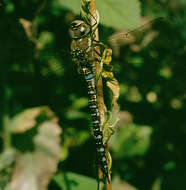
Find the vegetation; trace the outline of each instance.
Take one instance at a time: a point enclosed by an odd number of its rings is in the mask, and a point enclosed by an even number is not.
[[[78,74],[75,64],[71,61],[70,50],[71,39],[68,33],[69,24],[79,16],[80,10],[80,1],[74,0],[62,0],[44,1],[34,0],[30,1],[22,0],[16,1],[4,0],[4,5],[0,9],[0,144],[0,190],[56,190],[60,189],[71,190],[81,190],[86,189],[95,190],[97,186],[95,163],[95,148],[91,132],[91,123],[88,106],[87,89],[82,77]],[[186,56],[186,11],[185,13],[186,3],[181,0],[145,0],[141,2],[134,0],[119,0],[115,1],[107,0],[96,1],[100,17],[99,34],[101,40],[113,49],[113,71],[120,84],[120,95],[119,99],[120,111],[117,115],[120,119],[117,130],[109,142],[109,148],[113,159],[112,174],[113,189],[120,190],[176,190],[185,188],[186,168],[185,162],[186,158],[185,144],[186,122],[186,68],[185,64]],[[110,103],[110,91],[104,88],[105,103]],[[129,33],[124,37],[125,31],[120,29],[128,29]],[[148,25],[143,25],[153,19],[156,19]],[[164,19],[157,19],[160,15]]]

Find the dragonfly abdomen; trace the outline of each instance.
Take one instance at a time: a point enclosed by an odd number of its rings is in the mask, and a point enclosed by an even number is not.
[[[88,89],[89,102],[89,106],[91,114],[93,129],[94,138],[95,140],[97,153],[98,161],[99,166],[100,166],[104,176],[104,179],[108,178],[108,169],[106,156],[105,147],[103,143],[103,136],[100,122],[100,118],[99,113],[97,100],[95,84],[95,77],[92,71],[91,71],[87,68],[83,68],[83,71],[85,79],[87,83]]]

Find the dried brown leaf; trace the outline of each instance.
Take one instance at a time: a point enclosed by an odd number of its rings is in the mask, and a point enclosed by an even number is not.
[[[18,114],[12,119],[11,119],[9,128],[12,133],[22,133],[36,126],[37,121],[35,120],[42,114],[43,114],[47,116],[49,118],[55,118],[54,113],[46,106],[43,106],[39,107],[27,109],[22,112]]]
[[[7,186],[6,190],[47,190],[47,186],[51,177],[54,173],[56,171],[58,162],[60,158],[60,135],[61,131],[60,127],[55,120],[51,120],[43,123],[39,126],[39,133],[35,136],[34,141],[35,147],[35,152],[31,153],[21,154],[17,159],[11,181],[10,182]]]

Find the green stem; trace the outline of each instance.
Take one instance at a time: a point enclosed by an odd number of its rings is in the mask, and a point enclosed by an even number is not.
[[[3,123],[2,121],[3,125],[3,146],[4,150],[5,150],[11,147],[11,135],[9,129],[9,118],[8,114],[4,114],[3,119]]]

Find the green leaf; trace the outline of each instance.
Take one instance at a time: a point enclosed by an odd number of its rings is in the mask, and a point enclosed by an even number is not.
[[[110,27],[112,27],[120,29],[133,29],[139,26],[140,16],[140,4],[138,0],[129,0],[131,1],[125,0],[98,0],[100,1],[96,1],[97,9],[99,13],[100,19],[100,23]],[[54,4],[58,4],[58,6],[63,6],[71,10],[77,14],[80,14],[80,0],[56,0]]]
[[[56,170],[58,162],[60,158],[60,136],[61,130],[55,119],[50,121],[44,122],[39,126],[39,132],[34,138],[35,152],[29,152],[25,154],[21,154],[17,157],[11,181],[7,186],[6,190],[47,190],[47,186],[51,177]]]
[[[165,163],[163,167],[165,171],[166,170],[169,171],[167,170],[172,170],[176,168],[176,163],[174,161],[170,161],[166,163]]]
[[[54,41],[54,37],[53,33],[46,31],[42,31],[39,36],[38,39],[38,43],[40,43],[40,46],[44,47],[48,45],[48,44],[52,44]]]
[[[118,157],[118,158],[138,156],[143,156],[148,150],[150,146],[151,140],[152,128],[148,126],[139,126],[132,123],[130,123],[119,129],[118,133],[113,137],[112,145],[113,149],[113,150]]]
[[[138,0],[129,0],[131,1],[125,0],[103,0],[101,1],[97,1],[97,8],[99,12],[100,18],[100,22],[105,25],[116,28],[132,29],[137,27],[139,25],[140,17],[140,4]]]
[[[7,149],[3,151],[0,155],[0,189],[5,189],[6,186],[9,181],[10,181],[12,174],[13,166],[12,168],[14,161],[15,163],[16,155],[16,150],[12,149]]]
[[[78,98],[78,100],[76,96],[74,100],[73,99],[73,103],[72,107],[75,109],[80,109],[86,107],[88,104],[88,98],[82,97],[83,98]]]
[[[0,171],[8,167],[14,162],[16,155],[16,153],[14,149],[7,149],[2,153],[0,155]]]
[[[77,190],[87,190],[85,189],[91,190],[95,190],[97,187],[97,181],[94,179],[81,175],[69,172],[70,173],[60,174],[59,174],[54,177],[54,181],[60,186],[60,188],[64,189]]]
[[[73,11],[74,13],[79,14],[80,14],[80,0],[70,0],[72,1],[66,0],[56,0],[52,3],[54,3],[56,9],[57,6],[58,8],[61,7],[65,7]]]
[[[79,119],[83,118],[84,119],[88,117],[90,115],[81,111],[78,111],[73,109],[69,109],[66,113],[66,115],[67,119],[72,120]]]
[[[122,190],[139,190],[137,188],[130,184],[126,181],[121,180],[118,176],[115,176],[112,180],[112,187],[113,189]]]

